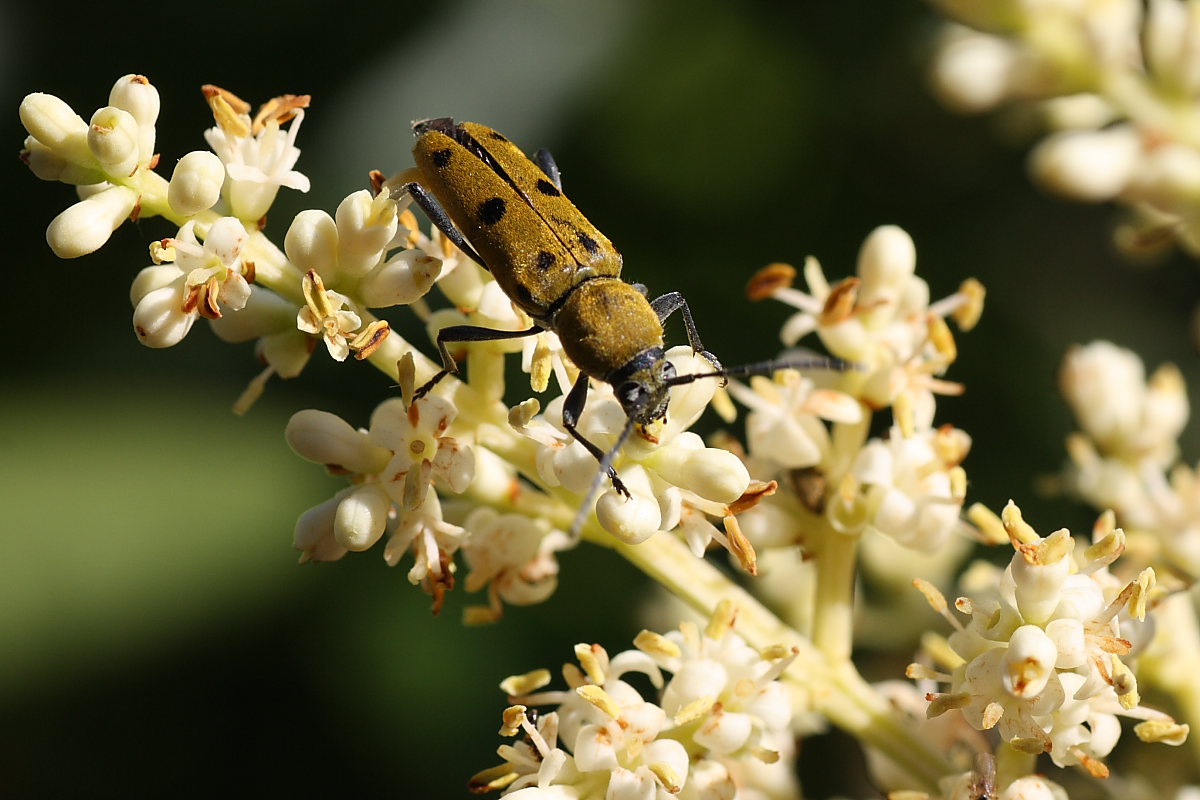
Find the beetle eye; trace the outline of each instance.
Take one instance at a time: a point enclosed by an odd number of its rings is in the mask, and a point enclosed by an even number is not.
[[[628,381],[619,386],[616,392],[619,401],[624,409],[628,410],[638,408],[645,403],[646,392],[644,386],[638,382]]]

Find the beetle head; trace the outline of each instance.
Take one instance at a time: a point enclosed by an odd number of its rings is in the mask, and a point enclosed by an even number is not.
[[[671,383],[676,376],[675,367],[665,356],[661,347],[654,347],[643,351],[622,368],[609,376],[608,381],[614,388],[614,392],[627,416],[640,424],[648,424],[666,416]]]

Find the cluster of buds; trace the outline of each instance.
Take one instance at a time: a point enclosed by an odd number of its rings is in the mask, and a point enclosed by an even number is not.
[[[951,613],[943,596],[927,582],[915,581],[932,606],[949,621],[955,631],[943,642],[930,644],[931,656],[944,672],[919,663],[908,667],[911,678],[949,684],[947,691],[927,694],[931,718],[956,709],[975,730],[997,730],[1004,745],[1031,755],[1047,753],[1058,767],[1080,765],[1096,777],[1108,777],[1104,759],[1120,739],[1120,716],[1141,720],[1134,730],[1143,741],[1182,745],[1189,729],[1163,713],[1141,705],[1137,681],[1128,663],[1146,646],[1154,628],[1144,625],[1147,608],[1156,601],[1154,570],[1147,568],[1126,583],[1107,569],[1125,550],[1125,533],[1114,526],[1112,514],[1103,514],[1094,529],[1091,546],[1076,548],[1076,541],[1065,528],[1041,538],[1023,519],[1018,508],[1010,502],[999,519],[976,513],[977,523],[1009,538],[1015,553],[1001,575],[983,565],[968,573],[968,595],[956,599],[955,609],[971,618],[965,626]]]
[[[635,640],[636,648],[610,657],[602,646],[581,644],[574,649],[579,664],[564,664],[565,691],[547,691],[551,673],[543,669],[506,679],[501,686],[513,704],[505,712],[501,735],[522,737],[498,751],[504,763],[477,774],[470,783],[473,791],[503,790],[504,796],[526,800],[545,798],[706,798],[750,796],[767,788],[793,796],[797,788],[787,758],[781,759],[781,748],[790,752],[791,700],[778,678],[796,655],[784,646],[756,652],[735,632],[736,612],[730,603],[722,603],[703,630],[688,622],[666,636],[644,630]],[[638,673],[653,686],[657,698],[647,700],[626,678]]]
[[[1200,143],[1195,122],[1200,93],[1200,12],[1189,0],[1116,0],[1101,2],[1062,0],[1032,3],[1019,0],[930,0],[958,22],[946,25],[932,73],[933,87],[947,106],[965,112],[981,112],[1009,102],[1037,112],[1051,132],[1034,150],[1030,162],[1032,174],[1045,187],[1071,199],[1087,202],[1117,201],[1128,213],[1115,238],[1119,246],[1131,253],[1154,251],[1175,241],[1193,255],[1200,255]]]

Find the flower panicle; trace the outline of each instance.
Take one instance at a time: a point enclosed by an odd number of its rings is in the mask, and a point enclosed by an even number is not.
[[[1097,545],[1079,548],[1066,529],[1041,537],[1022,518],[1018,507],[1010,502],[1000,517],[1010,534],[1014,553],[1006,570],[991,579],[975,580],[984,592],[956,601],[955,608],[971,616],[967,625],[958,624],[946,642],[953,654],[952,671],[938,674],[914,664],[909,675],[950,684],[945,691],[928,694],[930,717],[957,710],[975,730],[996,729],[1004,742],[1025,753],[1048,753],[1058,767],[1079,765],[1098,778],[1109,774],[1103,761],[1120,739],[1118,716],[1153,722],[1157,733],[1142,738],[1176,745],[1186,738],[1187,729],[1163,713],[1141,705],[1130,660],[1148,645],[1143,597],[1154,588],[1153,570],[1146,570],[1132,581],[1123,581],[1109,570],[1123,548],[1121,530],[1113,528],[1111,515],[1104,516],[1093,533]],[[926,591],[935,607],[945,606],[938,593]]]
[[[725,603],[713,618],[726,620],[702,630],[687,622],[666,636],[645,631],[639,635],[636,648],[611,656],[600,645],[577,645],[577,663],[564,667],[567,690],[544,691],[550,675],[544,670],[506,679],[502,684],[512,705],[505,711],[501,734],[520,738],[498,750],[505,763],[477,774],[470,784],[481,791],[501,790],[504,795],[537,797],[539,792],[565,791],[568,796],[671,796],[685,789],[701,796],[717,790],[753,791],[764,777],[742,768],[750,761],[769,771],[774,781],[791,775],[790,706],[779,677],[794,656],[786,647],[759,653],[749,648],[736,632],[734,609]],[[646,699],[626,678],[635,674],[649,680],[658,697]]]

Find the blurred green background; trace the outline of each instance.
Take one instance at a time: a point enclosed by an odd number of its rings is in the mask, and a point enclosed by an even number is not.
[[[934,104],[923,83],[935,17],[918,2],[775,3],[702,1],[476,0],[407,5],[297,2],[282,12],[267,4],[207,4],[179,23],[146,15],[72,23],[50,4],[0,8],[1,80],[11,157],[1,176],[8,193],[7,338],[0,420],[0,794],[12,797],[275,793],[463,797],[468,775],[494,763],[504,675],[568,661],[575,641],[624,649],[641,626],[636,609],[647,590],[637,573],[595,548],[564,555],[560,592],[546,606],[511,610],[497,627],[464,630],[458,620],[465,598],[456,590],[439,620],[430,617],[428,599],[374,553],[300,569],[290,545],[293,520],[339,486],[285,447],[282,428],[294,410],[319,406],[360,424],[393,387],[370,367],[316,357],[299,380],[273,383],[250,415],[235,418],[228,407],[257,369],[249,348],[221,345],[202,325],[170,352],[147,351],[131,335],[128,287],[152,239],[173,233],[157,219],[122,227],[103,251],[72,263],[57,261],[44,244],[43,227],[74,198],[65,186],[37,182],[15,157],[24,135],[15,108],[29,90],[57,93],[87,119],[122,73],[146,73],[163,95],[158,147],[166,163],[198,147],[211,120],[198,86],[216,82],[256,104],[283,91],[314,97],[298,141],[313,192],[281,194],[267,229],[278,241],[300,208],[332,209],[375,168],[392,172],[410,165],[408,121],[442,114],[487,123],[525,147],[553,149],[572,200],[623,250],[629,278],[688,297],[706,344],[729,364],[773,354],[786,307],[743,300],[743,283],[762,264],[817,255],[834,278],[851,273],[859,243],[876,224],[899,223],[913,235],[934,298],[976,275],[990,290],[982,325],[959,339],[961,358],[948,376],[968,384],[966,396],[942,401],[938,417],[972,433],[971,498],[998,507],[1014,496],[1039,529],[1089,526],[1090,512],[1035,492],[1036,477],[1057,469],[1070,420],[1054,393],[1054,369],[1067,344],[1105,337],[1138,350],[1151,366],[1174,359],[1195,385],[1197,370],[1187,327],[1200,287],[1193,265],[1178,257],[1152,272],[1125,267],[1108,245],[1111,209],[1071,205],[1042,196],[1024,177],[1024,145],[999,135],[994,120],[955,118]],[[870,793],[852,767],[839,776],[826,763],[805,776],[813,795]],[[837,749],[814,741],[807,754]]]

